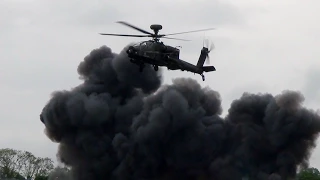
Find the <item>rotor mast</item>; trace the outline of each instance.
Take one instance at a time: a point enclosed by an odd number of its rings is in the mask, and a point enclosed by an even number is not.
[[[158,24],[153,24],[150,26],[150,30],[151,28],[154,32],[154,33],[153,37],[154,41],[159,42],[160,35],[159,37],[158,35],[159,30],[163,29],[162,28],[162,25]]]

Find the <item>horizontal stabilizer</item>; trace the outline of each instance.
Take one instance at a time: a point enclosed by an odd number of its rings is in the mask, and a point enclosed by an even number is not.
[[[213,66],[204,66],[202,67],[203,71],[208,72],[212,71],[216,71],[215,67]]]

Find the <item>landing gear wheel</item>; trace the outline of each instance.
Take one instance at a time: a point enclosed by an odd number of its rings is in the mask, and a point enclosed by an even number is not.
[[[154,68],[155,71],[158,71],[159,67],[158,69],[158,66],[155,65]]]
[[[203,82],[204,80],[205,82],[205,76],[202,74],[201,74]]]

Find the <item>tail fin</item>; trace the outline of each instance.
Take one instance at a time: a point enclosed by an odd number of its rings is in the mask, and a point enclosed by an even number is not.
[[[216,71],[215,67],[213,66],[203,66],[209,52],[208,48],[204,47],[203,47],[201,51],[201,52],[197,65],[197,67],[201,68],[204,72]]]
[[[201,51],[201,53],[198,61],[197,64],[198,67],[203,67],[205,61],[209,52],[208,49],[209,48],[203,47]]]

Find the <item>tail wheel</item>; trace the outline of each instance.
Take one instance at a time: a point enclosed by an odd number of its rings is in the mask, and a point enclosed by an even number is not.
[[[204,80],[205,82],[205,76],[202,74],[201,74],[203,82]]]

